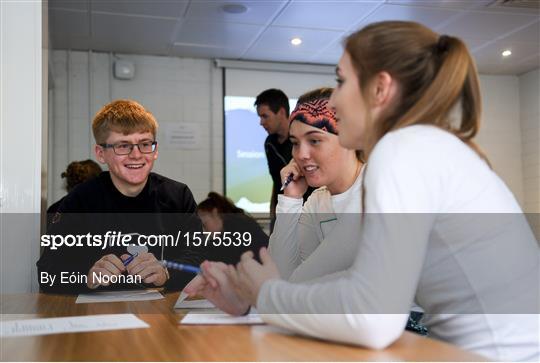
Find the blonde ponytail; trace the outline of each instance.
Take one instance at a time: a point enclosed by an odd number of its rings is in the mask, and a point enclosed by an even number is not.
[[[346,38],[345,48],[351,58],[354,67],[357,72],[361,89],[364,95],[370,80],[380,72],[385,71],[398,81],[400,88],[400,96],[397,103],[382,120],[377,121],[371,133],[375,142],[388,132],[411,125],[426,124],[437,126],[454,134],[479,154],[483,159],[488,160],[481,150],[472,140],[476,135],[480,126],[481,104],[478,76],[474,62],[466,46],[460,39],[445,35],[439,36],[429,29],[418,23],[398,21],[391,21],[372,24]],[[461,106],[461,119],[458,126],[452,126],[450,114],[457,105]]]

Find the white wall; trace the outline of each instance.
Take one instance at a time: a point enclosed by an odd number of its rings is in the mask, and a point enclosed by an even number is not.
[[[133,98],[153,112],[161,124],[169,123],[198,122],[204,135],[204,146],[198,150],[189,151],[160,149],[160,156],[155,170],[165,175],[187,183],[193,191],[197,201],[202,200],[211,189],[222,192],[223,176],[223,143],[221,70],[215,68],[210,60],[149,56],[117,55],[123,59],[133,61],[136,67],[135,78],[130,81],[115,80],[111,75],[113,56],[108,54],[80,52],[54,51],[53,58],[55,79],[54,102],[55,116],[51,197],[50,204],[65,194],[61,187],[60,175],[69,161],[88,158],[91,154],[90,121],[99,107],[115,98]],[[483,124],[478,139],[479,144],[487,153],[495,169],[508,185],[522,206],[525,202],[523,165],[521,157],[522,134],[520,124],[520,78],[513,76],[491,76],[481,75],[481,84],[484,103]]]
[[[514,194],[519,203],[523,207],[523,175],[521,157],[521,131],[519,115],[519,81],[517,76],[503,76],[481,75],[480,80],[483,108],[481,128],[476,141],[486,153],[495,171],[503,179]]]
[[[42,81],[42,68],[47,65],[46,54],[42,50],[42,3],[37,1],[21,2],[10,2],[0,1],[0,238],[0,293],[28,292],[37,290],[37,275],[35,263],[39,255],[39,240],[40,230],[39,215],[41,207],[42,145],[42,109],[46,115],[47,106],[47,80]]]
[[[520,116],[522,139],[522,157],[524,194],[525,198],[523,206],[526,213],[535,213],[530,215],[530,220],[535,230],[537,239],[540,241],[540,89],[540,71],[538,69],[519,76]]]

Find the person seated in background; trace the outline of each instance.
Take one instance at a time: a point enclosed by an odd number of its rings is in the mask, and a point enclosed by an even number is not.
[[[196,204],[190,189],[184,184],[151,172],[155,161],[158,157],[158,145],[156,139],[158,124],[153,115],[137,102],[129,100],[116,100],[103,107],[96,115],[92,124],[96,158],[100,163],[107,164],[109,170],[75,188],[64,200],[54,218],[48,231],[48,236],[90,235],[112,243],[89,245],[85,241],[82,245],[53,247],[51,243],[42,244],[44,251],[37,264],[41,289],[46,292],[76,293],[110,285],[110,288],[129,288],[145,286],[163,286],[173,289],[181,289],[193,276],[181,271],[168,271],[160,261],[164,259],[186,264],[199,265],[204,259],[201,249],[196,250],[190,242],[190,233],[202,231],[202,225],[195,212]],[[176,233],[185,237],[175,243],[148,243],[145,247],[132,254],[128,246],[114,241],[113,235],[120,233],[129,237],[133,244],[149,242],[148,237]],[[130,281],[126,276],[134,277]]]
[[[206,254],[208,259],[214,261],[221,261],[227,264],[235,264],[240,261],[240,256],[245,252],[250,250],[257,254],[262,247],[267,247],[269,237],[262,229],[255,219],[250,216],[242,209],[238,207],[229,199],[215,192],[210,192],[207,198],[198,204],[197,213],[201,220],[205,231],[219,234],[221,239],[221,243],[217,243],[207,250]],[[231,238],[231,242],[227,241],[226,238]]]
[[[74,161],[69,164],[64,172],[62,172],[61,177],[66,179],[65,188],[68,194],[78,185],[86,181],[97,177],[102,171],[101,167],[94,161],[90,159],[80,161]],[[47,216],[48,226],[51,222],[52,218],[59,208],[65,196],[48,207],[47,212]]]

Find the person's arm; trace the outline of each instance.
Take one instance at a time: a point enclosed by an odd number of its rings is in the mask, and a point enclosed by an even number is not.
[[[275,183],[273,183],[272,188],[270,204],[270,218],[273,220],[275,220],[276,216],[276,210],[278,197],[278,193],[276,191],[276,187]]]
[[[302,261],[288,278],[289,282],[301,282],[310,281],[337,272],[346,270],[351,267],[355,259],[358,247],[358,241],[350,236],[358,236],[360,233],[359,213],[341,214],[335,225],[329,233],[320,242],[317,238],[317,245],[311,247],[305,243],[299,247],[302,252]],[[301,241],[306,242],[309,240],[305,238]],[[306,252],[310,252],[309,256]]]
[[[269,237],[263,230],[259,224],[255,219],[250,216],[246,214],[239,214],[233,214],[233,216],[240,216],[239,220],[242,221],[240,227],[234,232],[240,232],[242,236],[246,232],[250,233],[251,244],[242,249],[242,253],[246,251],[251,250],[256,257],[262,247],[268,247],[269,241]],[[239,258],[241,254],[239,254],[238,257]]]
[[[92,259],[98,259],[94,248],[85,246],[81,247],[74,246],[70,247],[62,246],[55,249],[51,246],[43,247],[43,252],[36,264],[38,272],[38,280],[41,291],[49,293],[65,293],[72,294],[91,291],[84,282],[66,283],[60,282],[63,274],[67,277],[73,274],[76,276],[86,276],[93,263]],[[77,212],[82,210],[82,202],[75,193],[65,197],[47,228],[47,235],[60,235],[64,236],[70,234],[74,235],[81,234],[81,227],[85,225],[86,214]],[[45,276],[54,277],[54,283],[51,283],[51,279],[46,280],[41,278]]]
[[[366,213],[363,220],[358,250],[354,264],[338,278],[319,283],[295,284],[279,280],[268,280],[261,286],[257,300],[257,308],[266,322],[287,328],[299,333],[330,340],[355,344],[377,349],[386,347],[401,335],[406,322],[423,264],[428,242],[441,194],[440,183],[436,176],[435,166],[430,163],[413,147],[398,148],[392,141],[376,147],[372,154],[366,177]]]
[[[319,245],[320,241],[308,212],[305,211],[309,206],[309,200],[306,204],[306,208],[302,206],[303,201],[302,198],[293,198],[283,195],[279,195],[278,200],[276,224],[269,240],[269,251],[278,268],[282,278],[288,279],[294,271],[310,253]]]
[[[184,264],[199,266],[206,258],[205,249],[212,247],[194,246],[192,237],[194,232],[202,232],[203,230],[201,221],[195,212],[196,208],[196,203],[192,193],[186,185],[182,190],[180,196],[182,214],[181,212],[180,220],[173,224],[174,236],[181,230],[181,238],[177,246],[165,246],[164,255],[164,259]],[[168,269],[169,278],[165,285],[167,289],[176,290],[180,290],[193,278],[192,274],[186,272]],[[187,234],[191,240],[184,237]],[[169,218],[172,216],[164,216],[164,218]],[[173,218],[177,219],[177,215]]]
[[[41,292],[50,293],[73,294],[91,291],[85,283],[74,282],[62,283],[62,277],[77,276],[87,276],[88,270],[85,266],[77,265],[77,261],[81,261],[80,254],[74,247],[60,247],[56,250],[53,250],[49,247],[44,247],[43,252],[36,264],[38,272],[38,280]],[[54,277],[54,282],[49,278],[45,280],[46,275],[48,277]]]
[[[308,185],[300,169],[293,159],[280,172],[281,180],[287,180],[292,177],[284,193],[278,197],[277,216],[275,228],[270,237],[269,252],[275,262],[281,277],[288,280],[291,275],[301,264],[320,244],[320,237],[318,233],[318,226],[317,213],[322,212],[319,207],[319,197],[326,194],[315,194],[304,204],[302,197]]]
[[[274,149],[269,141],[269,137],[267,137],[265,141],[264,146],[267,163],[268,168],[268,172],[272,179],[272,188],[270,198],[270,233],[272,233],[274,225],[275,219],[275,211],[277,203],[277,190],[279,190],[276,184],[276,180],[273,173],[270,161],[271,159],[271,155]]]

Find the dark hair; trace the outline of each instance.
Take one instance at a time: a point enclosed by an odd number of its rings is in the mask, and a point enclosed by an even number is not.
[[[437,126],[454,134],[474,150],[489,163],[482,151],[472,140],[479,130],[481,110],[481,101],[478,76],[475,64],[465,44],[458,38],[445,35],[439,35],[421,24],[403,21],[386,21],[371,24],[347,37],[345,43],[345,50],[350,55],[353,66],[358,76],[361,91],[364,95],[370,81],[380,72],[387,72],[398,81],[400,88],[398,103],[383,118],[371,132],[373,145],[389,131],[416,124],[425,124]],[[461,109],[461,120],[457,126],[452,124],[450,114],[457,104]]]
[[[217,209],[218,213],[222,214],[231,213],[241,213],[245,214],[244,210],[236,206],[230,199],[215,192],[210,192],[205,200],[199,203],[197,207],[197,211],[205,211],[210,212],[214,209]]]
[[[101,167],[94,161],[89,159],[82,161],[76,161],[72,162],[67,166],[66,171],[61,174],[61,178],[66,178],[66,188],[69,193],[75,186],[86,181],[94,178],[98,176],[102,171]]]
[[[290,113],[289,101],[287,96],[282,90],[276,89],[267,89],[258,95],[254,103],[256,107],[263,105],[267,105],[273,113],[279,113],[280,108],[284,108],[287,119]]]

